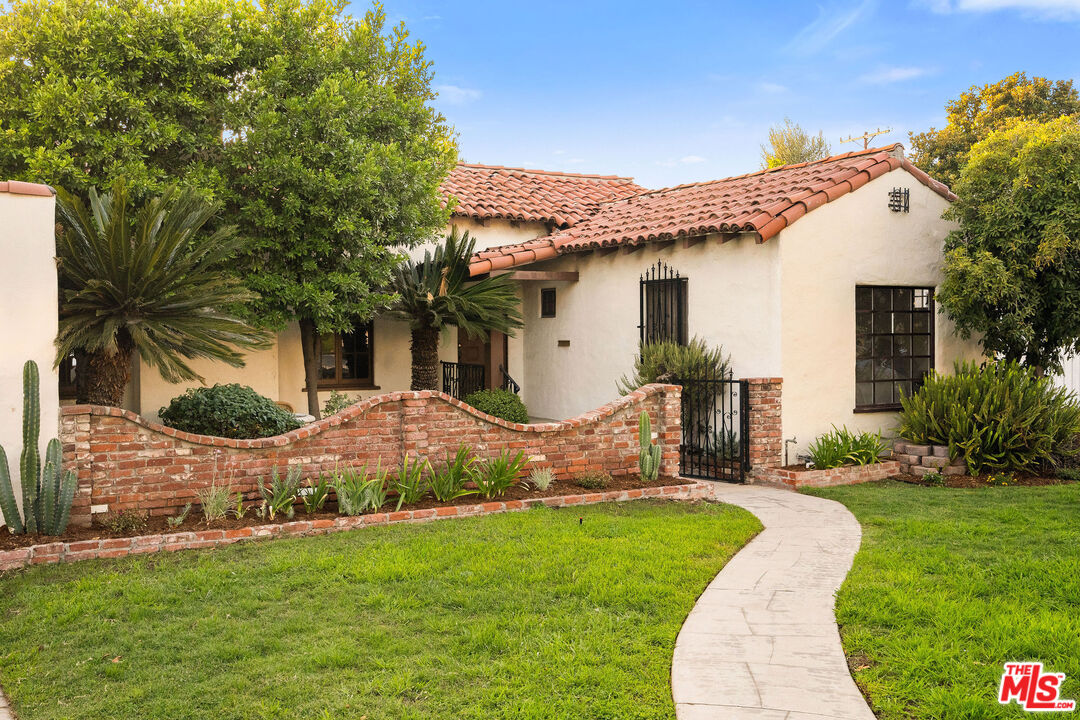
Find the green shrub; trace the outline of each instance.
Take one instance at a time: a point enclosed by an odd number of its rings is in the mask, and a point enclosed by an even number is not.
[[[871,432],[853,433],[845,427],[837,429],[834,425],[833,430],[820,436],[807,449],[815,468],[827,469],[850,465],[864,465],[878,463],[882,454],[886,449],[880,434]]]
[[[577,485],[585,489],[594,490],[604,489],[610,485],[612,479],[610,474],[602,471],[591,471],[575,479]]]
[[[432,473],[432,469],[427,459],[412,459],[407,455],[405,455],[400,469],[394,482],[394,487],[398,494],[396,510],[400,510],[403,505],[416,503],[423,499],[429,488],[428,478]]]
[[[285,477],[281,477],[276,466],[272,468],[270,484],[265,486],[260,484],[259,491],[262,498],[262,504],[257,512],[262,516],[268,516],[270,520],[274,520],[278,515],[282,515],[289,519],[293,518],[295,513],[294,504],[299,495],[302,471],[298,465],[288,466]]]
[[[195,492],[198,499],[207,525],[215,521],[225,519],[233,498],[231,485],[217,486],[215,481],[208,487],[198,488]]]
[[[389,488],[388,472],[382,468],[380,463],[377,467],[373,476],[369,477],[366,464],[359,468],[346,467],[341,469],[336,469],[332,475],[332,482],[338,501],[338,510],[340,514],[355,516],[370,511],[378,511],[388,500]]]
[[[335,414],[349,407],[358,401],[347,394],[332,390],[329,398],[325,401],[322,411],[322,416],[325,417]]]
[[[554,480],[554,473],[552,468],[534,468],[530,474],[528,481],[534,488],[540,491],[546,491],[551,485]]]
[[[463,444],[459,447],[453,460],[447,463],[446,467],[438,472],[433,470],[429,478],[429,485],[435,498],[440,502],[448,502],[460,497],[475,494],[476,491],[465,489],[465,485],[470,478],[471,470],[476,460],[472,455],[469,446]]]
[[[941,486],[945,485],[944,476],[939,472],[934,471],[924,474],[921,479],[928,485]]]
[[[165,425],[188,432],[213,436],[242,439],[267,437],[281,434],[300,427],[301,423],[289,412],[249,387],[233,384],[222,385],[218,384],[211,387],[193,388],[170,402],[169,406],[160,410],[159,415]]]
[[[973,363],[956,363],[953,375],[931,374],[916,394],[901,397],[900,436],[918,444],[948,445],[951,458],[964,457],[971,473],[976,475],[995,470],[1038,470],[1076,452],[1074,438],[1080,431],[1080,407],[1071,393],[1056,386],[1047,378],[1039,377],[1034,370],[1013,362],[989,364],[980,368]]]
[[[495,389],[493,390],[481,390],[470,394],[464,399],[465,403],[483,412],[511,422],[525,424],[530,421],[526,407],[519,396],[507,390]]]
[[[626,395],[644,385],[657,382],[671,382],[680,379],[705,375],[721,378],[727,373],[729,360],[724,355],[721,347],[711,348],[701,338],[694,336],[686,346],[671,342],[644,343],[635,357],[634,370],[631,375],[623,377],[617,384],[620,393]]]
[[[1062,467],[1057,469],[1056,476],[1062,480],[1073,481],[1073,482],[1080,481],[1080,468],[1074,467]]]
[[[148,526],[148,513],[131,510],[121,510],[114,513],[108,513],[101,517],[99,522],[113,534],[126,535],[141,532]]]

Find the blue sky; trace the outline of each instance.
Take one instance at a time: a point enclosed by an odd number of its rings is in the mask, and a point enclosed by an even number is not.
[[[585,0],[574,2],[438,2],[434,0],[386,0],[389,19],[405,21],[413,36],[426,43],[440,92],[437,106],[457,129],[462,159],[472,162],[633,176],[644,186],[659,187],[756,171],[767,128],[788,116],[810,131],[823,130],[835,154],[862,146],[837,142],[843,137],[879,127],[894,129],[876,143],[907,142],[907,132],[944,123],[944,103],[972,85],[995,81],[1018,70],[1055,79],[1080,78],[1080,0],[863,0],[859,2],[616,2]],[[352,11],[358,16],[368,5],[356,1]]]

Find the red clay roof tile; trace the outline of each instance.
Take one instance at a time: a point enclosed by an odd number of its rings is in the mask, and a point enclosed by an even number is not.
[[[570,252],[716,233],[757,233],[760,242],[766,241],[806,214],[856,189],[889,171],[902,167],[935,192],[951,201],[956,199],[946,186],[932,179],[902,156],[902,146],[898,145],[846,153],[814,162],[789,165],[710,182],[694,183],[656,191],[645,191],[598,204],[592,216],[578,221],[561,232],[521,244],[495,247],[478,254],[470,270],[472,275],[484,274],[492,269],[524,264]],[[534,250],[534,259],[528,260],[522,250]]]
[[[52,188],[47,185],[13,180],[11,181],[0,181],[0,193],[4,193],[34,196],[52,196],[54,193]]]
[[[595,213],[601,203],[638,194],[646,190],[633,182],[632,178],[564,173],[474,164],[459,163],[442,184],[443,193],[458,200],[453,215],[479,219],[496,218],[524,221],[548,222],[563,230]]]

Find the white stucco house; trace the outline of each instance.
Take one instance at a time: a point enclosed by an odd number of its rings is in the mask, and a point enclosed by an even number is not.
[[[696,335],[730,355],[734,376],[783,378],[782,434],[795,454],[833,425],[887,431],[895,424],[898,392],[911,389],[930,368],[948,369],[956,359],[980,356],[977,342],[960,340],[933,301],[941,277],[943,240],[952,226],[940,217],[954,195],[906,160],[896,144],[714,181],[649,191],[626,178],[462,164],[452,172],[442,189],[457,202],[451,222],[479,240],[472,274],[515,272],[527,325],[512,338],[495,335],[486,343],[459,339],[452,330],[443,337],[439,354],[451,374],[457,365],[484,366],[484,385],[497,387],[512,377],[533,417],[560,420],[613,400],[618,379],[628,372],[642,337],[682,340]],[[409,388],[409,332],[405,323],[379,318],[353,335],[324,341],[322,393],[336,388],[359,397]],[[247,368],[234,369],[208,363],[195,366],[210,382],[241,382],[292,408],[304,408],[304,379],[298,328],[290,327],[267,350],[249,355]],[[152,368],[139,367],[128,392],[128,408],[152,416],[186,387],[163,383]]]

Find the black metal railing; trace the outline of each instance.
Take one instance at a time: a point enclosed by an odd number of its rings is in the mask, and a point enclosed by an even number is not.
[[[515,394],[519,394],[521,389],[520,385],[509,375],[504,366],[501,363],[498,368],[502,377],[502,381],[501,388],[512,392]]]
[[[448,362],[442,362],[442,388],[444,392],[458,399],[463,399],[470,394],[486,387],[485,380],[485,369],[484,365]]]
[[[734,379],[730,372],[717,374],[707,371],[694,376],[677,379],[671,382],[682,386],[681,403],[682,442],[680,446],[680,472],[682,476],[742,482],[749,467],[749,393],[747,381]]]

